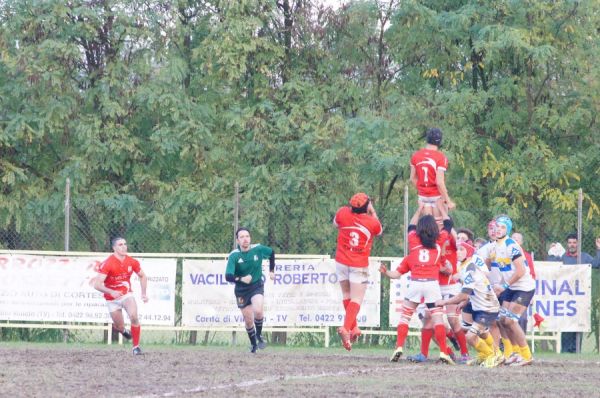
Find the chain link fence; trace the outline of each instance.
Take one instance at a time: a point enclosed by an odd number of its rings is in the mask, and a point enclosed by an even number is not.
[[[110,202],[92,202],[67,197],[53,208],[36,208],[31,204],[24,204],[19,213],[9,217],[7,225],[0,227],[0,248],[7,250],[61,250],[102,252],[110,251],[110,238],[116,236],[127,237],[132,252],[167,253],[226,253],[232,249],[235,227],[242,225],[251,228],[254,242],[260,242],[273,247],[280,253],[297,254],[335,254],[336,230],[331,224],[335,212],[344,202],[329,204],[324,211],[314,212],[302,205],[293,203],[279,207],[259,202],[243,193],[237,195],[232,182],[230,199],[219,201],[220,211],[207,218],[204,210],[185,205],[165,220],[165,204],[137,201],[131,205],[118,208]],[[546,260],[549,247],[552,242],[560,242],[566,249],[566,236],[570,233],[581,233],[581,250],[594,257],[596,253],[596,238],[600,236],[600,223],[597,217],[587,217],[587,208],[573,204],[572,211],[544,209],[524,209],[518,214],[509,214],[513,220],[513,231],[523,233],[525,249],[535,254],[535,259]],[[405,188],[383,200],[375,201],[375,206],[384,227],[384,234],[374,242],[372,256],[403,256],[406,225],[416,208],[416,197]],[[487,222],[499,213],[487,208],[459,208],[451,213],[456,227],[466,227],[473,231],[475,236],[485,239]]]
[[[231,196],[214,205],[218,211],[212,217],[206,217],[206,210],[192,205],[182,206],[177,213],[165,219],[163,215],[167,210],[165,204],[139,201],[123,208],[117,208],[111,202],[101,201],[90,202],[65,194],[64,200],[51,208],[38,209],[32,204],[25,203],[19,213],[12,215],[9,223],[0,229],[0,250],[33,250],[110,252],[110,237],[119,235],[127,238],[131,252],[160,253],[226,253],[232,249],[236,227],[242,225],[251,228],[253,240],[274,247],[278,253],[295,254],[321,254],[334,255],[336,243],[336,230],[332,224],[332,219],[338,207],[346,201],[323,198],[320,206],[327,206],[319,212],[302,205],[302,200],[280,207],[272,206],[266,201],[259,201],[245,192],[237,193],[236,184],[231,183]],[[572,211],[553,210],[548,206],[521,210],[520,214],[509,214],[513,219],[513,231],[522,233],[525,239],[524,248],[533,253],[536,261],[546,260],[548,248],[552,242],[559,242],[566,248],[566,234],[579,232],[581,239],[581,250],[596,257],[596,237],[600,236],[600,224],[597,217],[587,217],[588,208],[580,203],[571,205]],[[406,223],[416,209],[416,196],[405,187],[382,199],[376,199],[374,204],[384,227],[384,234],[374,241],[372,255],[382,257],[401,257],[404,253]],[[451,213],[456,227],[470,228],[476,237],[487,239],[487,222],[501,211],[487,208],[458,208]],[[596,335],[594,346],[597,352],[600,344],[600,293],[597,288],[600,278],[599,271],[593,270],[592,332]],[[388,302],[388,286],[385,280],[382,284],[382,302]],[[382,311],[382,325],[387,325],[387,313]],[[382,343],[378,337],[373,337],[371,343]]]

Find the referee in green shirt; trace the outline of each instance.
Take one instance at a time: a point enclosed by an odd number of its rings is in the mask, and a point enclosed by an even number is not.
[[[264,301],[264,284],[262,280],[262,265],[263,259],[269,258],[270,279],[274,279],[275,256],[272,248],[259,244],[251,244],[250,232],[247,228],[241,227],[236,232],[238,247],[229,254],[225,275],[226,280],[235,283],[234,291],[238,308],[240,308],[251,344],[251,352],[255,354],[258,348],[263,349],[267,346],[261,335],[264,317],[263,305]]]

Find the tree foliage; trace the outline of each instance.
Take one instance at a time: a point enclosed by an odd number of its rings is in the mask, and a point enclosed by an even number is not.
[[[448,185],[458,204],[455,219],[482,234],[486,219],[497,213],[509,213],[536,251],[542,251],[547,239],[557,240],[575,226],[577,190],[585,193],[586,228],[592,229],[598,216],[598,121],[600,8],[596,1],[460,1],[370,0],[349,2],[335,9],[307,0],[262,0],[94,1],[44,2],[7,0],[0,5],[0,178],[0,240],[5,247],[61,249],[65,180],[71,178],[74,249],[104,250],[110,235],[125,233],[138,251],[228,251],[232,240],[235,181],[240,183],[241,223],[255,230],[255,238],[276,247],[279,252],[330,253],[335,249],[335,232],[330,224],[334,211],[359,189],[372,195],[387,232],[374,248],[377,255],[400,255],[403,226],[403,191],[408,182],[408,161],[412,152],[423,145],[422,134],[429,125],[444,129],[444,149],[451,161]]]

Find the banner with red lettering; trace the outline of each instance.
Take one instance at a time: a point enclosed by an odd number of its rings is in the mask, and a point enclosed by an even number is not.
[[[96,275],[97,266],[108,256],[98,257],[15,255],[2,254],[0,258],[0,320],[44,322],[48,321],[106,323],[111,321],[103,294],[93,288],[91,282]],[[148,277],[147,294],[150,302],[144,304],[141,299],[139,279],[135,273],[131,277],[132,290],[137,301],[138,313],[141,324],[173,326],[174,322],[176,259],[164,259],[138,258],[142,268]],[[126,322],[128,318],[124,310]]]

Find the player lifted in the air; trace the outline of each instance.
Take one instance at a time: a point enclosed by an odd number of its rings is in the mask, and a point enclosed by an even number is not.
[[[426,133],[426,146],[413,154],[410,163],[410,179],[416,188],[418,193],[418,202],[424,204],[424,214],[432,214],[438,221],[441,216],[441,210],[436,207],[441,205],[438,199],[443,199],[443,203],[446,207],[446,211],[451,210],[455,207],[455,203],[450,199],[445,183],[445,173],[448,167],[448,160],[444,154],[439,150],[442,140],[442,131],[437,128],[431,128]]]

